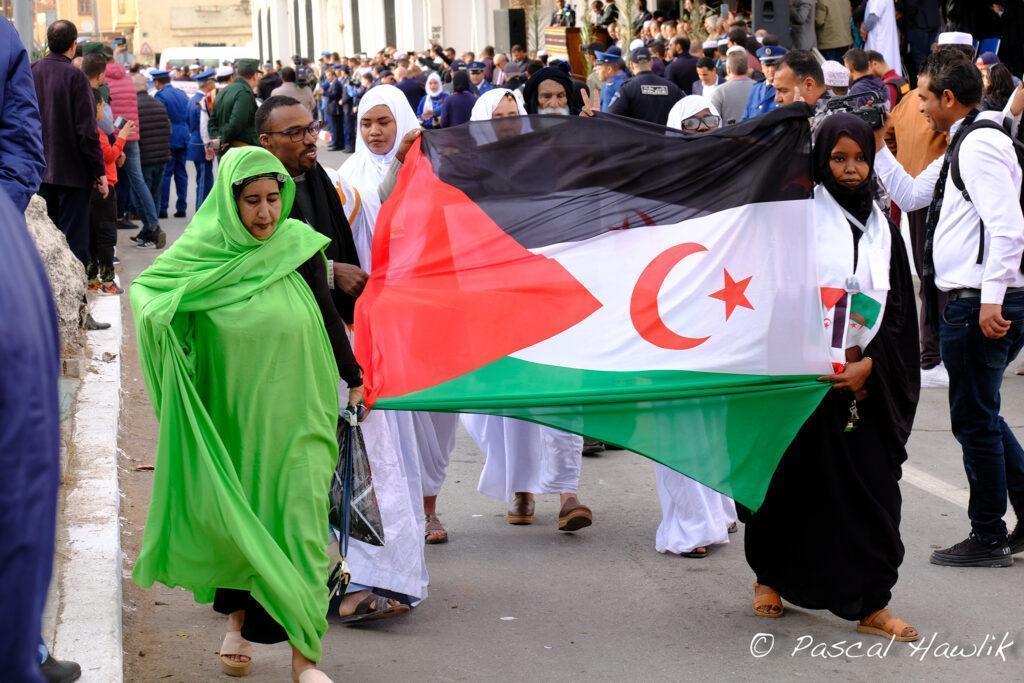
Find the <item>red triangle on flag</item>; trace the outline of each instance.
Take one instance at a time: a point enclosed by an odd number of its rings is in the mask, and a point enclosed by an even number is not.
[[[355,350],[364,374],[368,404],[379,398],[397,397],[445,382],[551,337],[575,325],[601,307],[601,303],[557,261],[526,250],[460,190],[439,179],[417,143],[407,157],[394,192],[382,208],[375,227],[371,276],[356,305]]]
[[[831,310],[842,298],[846,294],[846,290],[842,288],[824,287],[820,287],[822,302],[826,310]]]

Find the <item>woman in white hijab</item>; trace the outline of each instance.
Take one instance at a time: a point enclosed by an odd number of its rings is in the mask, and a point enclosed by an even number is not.
[[[427,129],[433,129],[439,127],[441,109],[448,95],[443,89],[442,81],[437,72],[431,72],[426,81],[426,93],[421,99],[416,113],[422,126]]]
[[[484,494],[512,505],[506,517],[510,524],[531,524],[534,516],[534,494],[560,494],[562,506],[559,515],[559,529],[572,532],[592,524],[592,511],[578,502],[577,495],[580,474],[583,440],[579,436],[526,421],[490,415],[463,414],[463,424],[484,452],[486,460],[477,489]],[[527,115],[523,104],[512,91],[496,87],[480,96],[471,113],[471,121],[493,121],[492,126],[477,126],[473,131],[474,138],[482,145],[522,131],[520,117]]]
[[[707,556],[707,545],[728,543],[729,532],[735,530],[736,515],[735,504],[731,499],[663,465],[655,464],[657,489],[663,514],[656,536],[656,548],[659,552],[699,558]],[[704,96],[687,96],[675,104],[668,116],[668,127],[690,132],[701,133],[718,128],[721,124],[721,118],[715,107]],[[694,429],[701,430],[705,425],[695,424]],[[691,438],[699,438],[698,434],[691,434]]]
[[[428,580],[424,556],[424,523],[421,475],[422,461],[447,460],[453,447],[457,416],[399,411],[373,411],[362,426],[373,475],[374,489],[381,509],[385,542],[382,548],[352,540],[348,549],[353,584],[349,593],[375,588],[405,595],[414,604],[426,597]],[[419,125],[404,95],[393,85],[380,85],[367,92],[360,101],[356,151],[338,171],[346,211],[352,228],[360,263],[368,273],[372,267],[372,243],[375,223],[382,203],[392,187],[385,179],[396,176],[401,163],[396,157],[403,142],[409,143],[408,134],[419,129]],[[378,618],[383,600],[363,606],[365,619]],[[364,593],[363,603],[375,596]],[[384,610],[389,617],[397,612]]]

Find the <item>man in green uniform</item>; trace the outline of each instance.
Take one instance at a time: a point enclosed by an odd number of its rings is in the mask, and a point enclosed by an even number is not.
[[[238,59],[236,67],[236,76],[234,81],[217,94],[209,126],[210,137],[220,139],[219,155],[222,156],[229,148],[249,145],[258,146],[259,142],[255,126],[255,114],[257,106],[254,90],[259,79],[258,59]]]

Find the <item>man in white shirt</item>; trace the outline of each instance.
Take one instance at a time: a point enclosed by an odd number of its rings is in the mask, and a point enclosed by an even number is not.
[[[970,128],[975,119],[1001,121],[1001,113],[976,111],[982,95],[982,77],[971,60],[957,51],[940,47],[924,61],[918,83],[921,110],[936,131],[948,131],[951,136],[948,152],[928,166],[917,178],[909,177],[883,143],[886,126],[876,132],[876,175],[894,202],[905,212],[930,206],[923,271],[949,299],[941,314],[934,307],[929,321],[939,324],[940,353],[950,376],[949,397],[953,433],[962,446],[964,463],[970,488],[969,515],[973,531],[966,540],[932,554],[933,565],[999,567],[1012,565],[1013,554],[1024,550],[1024,523],[1020,522],[1008,538],[1004,518],[1008,496],[1020,520],[1024,518],[1024,451],[999,413],[1001,381],[1006,368],[1024,346],[1024,275],[1021,270],[1024,247],[1024,219],[1019,202],[1022,174],[1010,137],[997,128]],[[966,193],[956,188],[950,162],[956,157]]]

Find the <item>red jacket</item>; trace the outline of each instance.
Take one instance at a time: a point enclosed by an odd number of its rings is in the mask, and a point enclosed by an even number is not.
[[[136,123],[136,132],[129,137],[128,141],[139,141],[139,126],[137,98],[135,86],[130,73],[128,73],[124,66],[116,63],[108,63],[106,67],[106,81],[110,94],[110,104],[114,118],[121,116]]]
[[[122,153],[127,140],[118,135],[115,139],[115,143],[110,143],[107,134],[98,129],[101,150],[106,168],[106,175],[109,186],[115,186],[118,180],[116,161]]]

